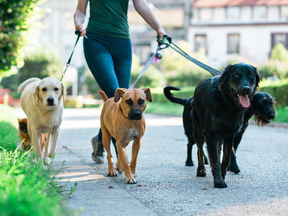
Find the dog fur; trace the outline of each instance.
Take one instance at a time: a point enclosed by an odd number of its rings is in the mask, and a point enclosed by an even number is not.
[[[227,170],[233,172],[236,174],[240,172],[240,170],[237,164],[235,155],[243,135],[247,127],[248,127],[249,119],[254,116],[257,126],[264,126],[270,123],[270,120],[275,119],[274,101],[271,95],[267,93],[263,92],[258,92],[252,97],[250,107],[245,111],[244,120],[244,124],[240,133],[236,135],[234,140],[231,157],[231,161],[229,166]],[[194,163],[192,159],[192,148],[195,143],[193,136],[194,127],[193,122],[194,96],[186,99],[177,97],[173,95],[170,91],[175,90],[179,91],[180,89],[176,87],[170,86],[164,87],[164,94],[169,101],[180,104],[184,106],[183,115],[183,124],[186,135],[188,139],[187,150],[187,155],[186,166],[194,166]],[[208,160],[204,154],[205,164],[208,164]]]
[[[27,123],[28,133],[31,139],[31,143],[38,158],[43,159],[46,163],[50,163],[50,159],[55,152],[56,145],[60,129],[60,125],[62,121],[63,107],[63,98],[65,101],[66,92],[64,84],[55,78],[49,77],[43,79],[35,78],[31,78],[27,80],[20,84],[18,88],[18,93],[22,93],[20,98],[21,106],[23,110],[27,117]],[[42,154],[39,140],[40,134],[44,134],[47,133],[47,141],[45,146],[43,156]],[[48,154],[48,146],[51,139],[51,148]]]
[[[212,172],[214,179],[214,187],[219,188],[223,188],[228,187],[224,181],[228,165],[230,164],[231,153],[235,135],[241,132],[244,122],[244,113],[250,105],[250,101],[255,92],[259,82],[259,75],[257,72],[256,68],[251,65],[241,63],[227,66],[221,76],[218,76],[206,79],[200,82],[197,86],[194,93],[194,107],[193,111],[194,127],[194,138],[198,148],[198,160],[197,177],[205,177],[206,173],[204,163],[204,154],[203,149],[204,141],[206,141],[210,164],[212,168]],[[220,153],[222,144],[223,142],[223,159],[220,165]]]
[[[118,88],[115,93],[114,98],[108,99],[104,91],[99,91],[100,94],[105,103],[102,109],[100,120],[101,120],[102,139],[103,145],[107,153],[108,167],[108,176],[117,176],[116,172],[113,166],[112,156],[110,150],[110,144],[111,136],[115,138],[118,155],[118,159],[116,167],[120,173],[124,170],[126,178],[126,183],[136,183],[135,172],[138,154],[141,144],[141,139],[145,132],[146,125],[143,113],[146,107],[146,100],[152,103],[152,96],[149,88],[137,89],[130,89]],[[127,162],[125,148],[133,139],[132,155],[130,167]]]
[[[31,147],[31,141],[30,137],[28,133],[27,124],[27,118],[21,118],[23,119],[18,119],[18,125],[19,135],[21,139],[22,148],[25,150],[29,150]],[[44,150],[45,143],[47,139],[47,134],[40,134],[40,141],[41,151],[43,154],[43,148]]]

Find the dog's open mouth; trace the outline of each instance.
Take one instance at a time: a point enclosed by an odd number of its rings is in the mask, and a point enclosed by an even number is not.
[[[248,108],[250,106],[250,102],[249,97],[248,95],[241,95],[237,94],[235,90],[233,89],[232,88],[235,97],[238,99],[239,99],[240,103],[243,107]]]

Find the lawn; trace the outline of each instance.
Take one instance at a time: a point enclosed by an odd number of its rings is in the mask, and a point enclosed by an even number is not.
[[[14,114],[14,109],[8,106],[0,105],[0,188],[0,215],[7,216],[13,216],[17,215],[26,216],[34,216],[69,215],[74,215],[74,213],[65,206],[64,199],[76,188],[74,187],[67,193],[63,195],[63,188],[57,185],[54,180],[55,176],[60,170],[53,170],[44,168],[41,164],[31,152],[21,152],[17,146],[20,142],[18,135],[18,131],[15,126],[17,124],[17,120]]]

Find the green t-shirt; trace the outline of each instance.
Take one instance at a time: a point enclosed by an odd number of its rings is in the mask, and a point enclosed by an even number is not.
[[[130,38],[129,33],[129,27],[127,19],[127,15],[128,5],[129,0],[89,0],[90,4],[90,16],[87,28],[87,30],[104,36],[115,38],[128,39]]]

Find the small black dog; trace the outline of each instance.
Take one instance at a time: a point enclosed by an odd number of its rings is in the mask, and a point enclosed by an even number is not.
[[[240,170],[237,164],[235,155],[240,142],[244,133],[248,126],[248,122],[251,117],[255,115],[255,121],[258,126],[264,126],[270,123],[270,120],[272,120],[275,118],[274,101],[271,95],[265,92],[258,92],[253,96],[251,100],[251,104],[247,111],[245,112],[244,119],[244,124],[242,128],[240,133],[239,133],[235,136],[233,146],[233,150],[231,154],[231,161],[229,166],[228,166],[227,170],[235,173],[236,174],[240,172]]]
[[[228,187],[224,181],[227,169],[230,162],[231,155],[234,138],[242,129],[244,122],[244,113],[250,105],[250,101],[255,92],[259,82],[259,75],[255,67],[242,63],[227,66],[221,76],[206,79],[200,82],[197,86],[194,93],[194,107],[193,111],[194,129],[194,139],[198,148],[198,160],[197,177],[205,177],[206,173],[204,163],[204,154],[203,149],[204,141],[206,141],[210,164],[211,166],[214,179],[214,187],[219,188]],[[222,164],[220,164],[220,153],[222,144],[223,142],[223,157]]]
[[[271,120],[275,118],[274,102],[272,97],[270,94],[263,92],[258,92],[252,97],[250,106],[245,112],[244,118],[244,122],[243,127],[240,133],[236,135],[234,141],[233,146],[233,150],[231,156],[231,161],[229,166],[227,170],[233,172],[236,174],[240,172],[240,170],[237,164],[235,154],[243,135],[245,131],[248,126],[249,119],[255,115],[255,121],[258,126],[264,126],[270,123],[270,119]],[[194,166],[194,163],[192,159],[192,148],[195,143],[193,136],[193,118],[194,100],[193,96],[187,99],[177,97],[173,95],[170,91],[175,90],[179,91],[180,89],[172,86],[168,86],[164,88],[164,94],[169,101],[180,104],[184,106],[183,115],[183,124],[185,133],[188,139],[187,150],[187,155],[186,166]],[[205,164],[208,164],[208,160],[204,154]]]

